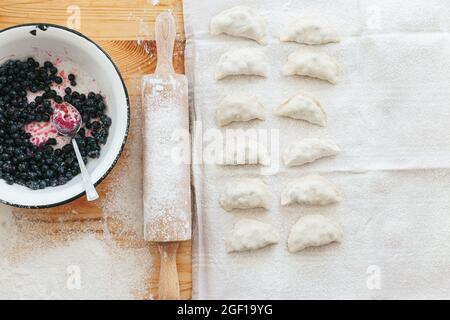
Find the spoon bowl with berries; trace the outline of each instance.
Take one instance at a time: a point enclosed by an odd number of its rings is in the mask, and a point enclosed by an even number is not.
[[[112,169],[120,156],[127,138],[130,114],[128,93],[118,70],[111,59],[98,45],[79,33],[57,25],[30,24],[17,26],[0,31],[0,135],[0,202],[19,207],[34,208],[51,207],[69,202],[86,194],[89,201],[99,197],[94,186],[102,181]]]
[[[82,178],[86,192],[87,200],[89,201],[93,201],[99,198],[99,196],[92,182],[90,175],[86,168],[75,137],[82,125],[82,117],[79,111],[71,105],[67,103],[62,103],[55,106],[53,110],[52,123],[56,130],[60,135],[70,137],[81,172]]]

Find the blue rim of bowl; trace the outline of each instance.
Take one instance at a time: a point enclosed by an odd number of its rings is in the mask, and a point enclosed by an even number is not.
[[[96,186],[102,182],[114,168],[123,152],[126,143],[128,138],[130,122],[130,106],[129,95],[125,83],[119,70],[110,55],[91,39],[79,32],[64,26],[47,23],[30,23],[26,24],[16,25],[0,30],[0,33],[13,29],[24,27],[36,27],[37,32],[45,32],[50,27],[61,29],[72,33],[83,38],[93,44],[110,60],[116,71],[121,81],[126,98],[127,108],[127,125],[123,141],[119,152],[111,165],[102,177],[101,177],[93,184]],[[29,206],[16,204],[0,199],[0,203],[19,208],[30,209],[41,209],[52,208],[69,203],[85,195],[85,191],[84,191],[73,197],[63,201],[47,205]]]

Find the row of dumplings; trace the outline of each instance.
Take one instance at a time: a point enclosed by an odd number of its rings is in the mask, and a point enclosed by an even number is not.
[[[338,82],[341,71],[340,65],[334,58],[325,53],[314,50],[300,49],[290,54],[287,61],[282,70],[283,75],[288,76],[296,75],[309,77],[324,80],[334,84]],[[241,48],[230,50],[221,55],[218,62],[215,76],[216,80],[220,80],[230,76],[249,75],[267,77],[269,73],[269,63],[267,58],[263,51],[257,48]]]
[[[281,206],[299,205],[314,206],[323,206],[335,204],[341,201],[341,194],[336,185],[324,177],[317,174],[310,174],[288,183],[281,193]],[[293,226],[288,238],[288,251],[294,253],[309,247],[323,246],[335,242],[341,242],[343,238],[343,232],[339,224],[319,214],[302,216]],[[258,208],[269,209],[272,196],[267,185],[259,178],[245,178],[228,183],[220,196],[219,201],[222,208],[227,211]],[[226,248],[229,253],[260,249],[279,242],[280,237],[277,231],[272,225],[253,219],[244,218],[238,221],[229,237],[225,242]]]
[[[215,114],[216,121],[219,126],[226,126],[234,122],[244,122],[257,119],[262,120],[266,119],[266,111],[256,95],[245,93],[234,93],[226,96],[220,103]],[[275,115],[309,122],[309,123],[321,126],[326,126],[327,117],[325,112],[317,98],[309,94],[301,92],[289,98],[274,110]]]
[[[213,35],[227,34],[232,36],[245,38],[254,40],[263,45],[267,45],[267,24],[265,19],[250,8],[245,6],[238,6],[225,10],[213,17],[210,23],[210,33]],[[311,18],[303,18],[287,23],[281,32],[280,36],[280,40],[284,42],[294,42],[311,45],[315,45],[339,42],[340,38],[337,32],[323,19]]]
[[[238,6],[221,12],[211,19],[210,32],[213,35],[225,34],[254,40],[261,44],[267,44],[267,28],[265,19],[246,6]],[[334,58],[325,53],[302,48],[290,54],[287,62],[282,69],[282,73],[287,76],[296,75],[312,77],[328,81],[334,84],[338,82],[340,71],[340,66]],[[219,80],[229,76],[246,75],[253,75],[267,77],[269,72],[269,65],[268,60],[263,51],[257,48],[241,48],[225,52],[220,58],[217,67],[215,78]],[[303,44],[316,45],[339,42],[340,38],[337,32],[325,22],[317,18],[301,18],[286,25],[280,36],[280,41],[293,41]]]
[[[281,206],[287,206],[295,204],[314,206],[318,205],[323,206],[337,203],[342,199],[339,190],[331,181],[317,174],[310,174],[288,184],[282,192],[281,197]],[[339,225],[321,215],[308,215],[299,219],[292,229],[288,238],[288,249],[292,254],[308,247],[325,245],[334,242],[342,242],[343,233]],[[259,208],[270,209],[271,195],[266,184],[262,180],[254,178],[246,178],[228,184],[220,197],[219,203],[225,210]],[[236,252],[252,250],[256,250],[279,242],[279,234],[272,225],[252,219],[241,219],[235,225],[231,235],[226,241],[227,252]]]
[[[309,247],[313,247],[325,245],[334,242],[341,242],[343,238],[343,232],[341,228],[338,224],[322,215],[316,214],[301,217],[294,225],[291,229],[287,243],[289,252],[294,253]],[[279,233],[272,225],[253,219],[243,218],[236,223],[230,236],[226,241],[226,248],[229,253],[261,249],[262,248],[279,242],[280,237]]]
[[[211,20],[210,31],[212,35],[224,34],[251,39],[263,45],[267,44],[267,28],[265,19],[246,6],[238,6],[221,12]],[[330,181],[319,175],[309,175],[289,183],[281,193],[281,206],[287,206],[295,204],[306,205],[327,205],[339,202],[341,198],[338,188]],[[296,252],[311,246],[318,246],[341,241],[343,234],[339,225],[320,215],[304,216],[293,226],[288,239],[288,248],[290,252]],[[340,67],[334,58],[322,52],[302,49],[290,54],[281,72],[286,76],[297,75],[321,79],[334,84],[339,80]],[[227,184],[218,201],[224,210],[259,208],[269,209],[271,196],[266,184],[261,179],[247,178]],[[263,51],[257,48],[241,48],[225,52],[218,61],[215,78],[220,80],[230,76],[251,75],[267,77],[269,73],[269,62]],[[280,237],[277,231],[271,225],[252,219],[242,219],[236,223],[231,236],[226,242],[228,252],[255,250],[278,242]],[[255,95],[245,94],[230,94],[222,101],[216,111],[216,121],[219,126],[225,126],[233,122],[248,121],[256,119],[265,120],[265,110]],[[304,44],[323,44],[340,41],[339,36],[335,30],[322,21],[315,19],[301,19],[285,26],[280,36],[280,41],[292,41]],[[288,166],[299,166],[322,158],[336,155],[341,150],[335,143],[321,139],[306,139],[289,145],[283,153],[284,163]],[[275,109],[275,115],[306,121],[319,126],[326,126],[326,115],[318,100],[312,96],[304,93],[299,93],[286,101]],[[225,159],[218,164],[229,165],[256,164],[267,165],[270,161],[266,148],[255,141],[247,141],[245,145],[239,144],[225,152]],[[256,153],[249,149],[257,147]]]
[[[341,195],[336,185],[322,176],[317,174],[310,174],[293,181],[287,184],[281,194],[281,206],[288,206],[296,204],[314,206],[323,206],[337,203],[341,201]],[[255,178],[244,178],[227,184],[220,196],[219,202],[223,209],[227,211],[231,211],[235,209],[245,209],[260,208],[269,209],[272,197],[267,185],[261,179]]]
[[[329,140],[316,138],[308,138],[302,140],[290,143],[284,150],[282,156],[284,164],[289,167],[299,166],[316,161],[323,158],[336,156],[341,151],[337,144]],[[260,165],[267,166],[271,164],[271,159],[267,151],[267,147],[261,144],[257,140],[251,139],[247,139],[245,143],[235,144],[228,148],[226,148],[224,155],[216,158],[216,164],[221,165]]]

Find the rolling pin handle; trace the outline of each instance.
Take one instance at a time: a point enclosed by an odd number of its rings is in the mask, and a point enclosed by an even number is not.
[[[155,72],[157,74],[161,74],[166,75],[175,73],[173,66],[173,55],[174,45],[176,34],[176,27],[175,20],[172,14],[168,11],[160,14],[156,19],[155,36],[156,34],[157,60],[157,66]]]
[[[168,242],[164,243],[158,243],[161,261],[160,266],[159,300],[180,300],[180,292],[179,283],[176,260],[177,251],[179,244],[178,242]]]

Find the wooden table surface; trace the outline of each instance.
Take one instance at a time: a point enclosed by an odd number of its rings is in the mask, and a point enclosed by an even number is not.
[[[153,33],[156,16],[164,10],[172,10],[177,22],[177,41],[174,54],[175,69],[180,73],[184,73],[184,38],[182,0],[115,0],[105,1],[83,0],[0,0],[0,29],[18,24],[39,22],[63,25],[76,29],[95,41],[108,52],[120,70],[128,88],[132,108],[136,107],[140,101],[140,94],[138,85],[141,75],[152,73],[156,65],[156,56]],[[83,197],[69,204],[52,209],[34,210],[15,209],[13,213],[21,219],[27,219],[42,225],[46,232],[57,235],[68,231],[89,230],[102,234],[105,216],[97,202],[88,203]],[[191,299],[191,242],[185,242],[180,247],[178,253],[178,266],[182,299]],[[153,297],[157,297],[159,279],[159,253],[155,246],[131,239],[121,233],[116,233],[115,240],[136,247],[148,246],[154,259],[154,272],[145,280]],[[117,173],[128,159],[123,155],[110,175],[98,186],[100,196],[104,195],[113,179],[117,178]],[[108,224],[113,237],[115,232],[114,221]],[[148,298],[148,295],[136,298]],[[128,139],[134,139],[132,135]]]

